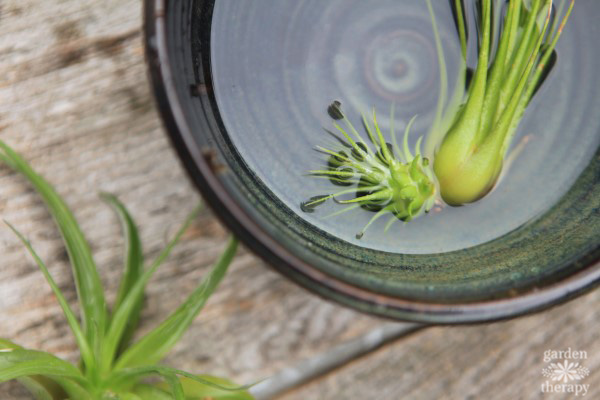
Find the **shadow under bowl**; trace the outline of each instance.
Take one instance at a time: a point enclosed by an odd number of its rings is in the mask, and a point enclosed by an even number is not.
[[[365,248],[348,242],[315,227],[280,201],[246,164],[227,134],[214,93],[210,61],[210,28],[214,0],[178,1],[146,0],[145,19],[147,60],[157,103],[171,140],[192,180],[219,217],[246,246],[287,277],[325,298],[379,316],[429,323],[468,323],[503,319],[543,309],[574,297],[596,286],[600,281],[600,150],[596,152],[570,190],[547,212],[514,230],[491,241],[461,250],[435,254],[398,254]]]

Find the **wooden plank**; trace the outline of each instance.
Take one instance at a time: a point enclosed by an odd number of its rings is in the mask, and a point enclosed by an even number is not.
[[[122,241],[116,219],[95,195],[99,189],[116,193],[130,208],[140,224],[146,254],[153,257],[198,200],[164,135],[148,92],[140,33],[141,13],[139,1],[129,0],[4,0],[0,16],[0,126],[7,126],[0,134],[31,161],[35,168],[49,178],[72,206],[92,244],[110,299],[114,298],[121,266]],[[339,369],[285,397],[294,399],[395,398],[537,398],[542,381],[540,356],[545,349],[571,347],[589,351],[590,387],[588,398],[599,397],[600,364],[597,325],[600,296],[595,293],[551,312],[506,323],[464,328],[432,328]],[[268,376],[285,368],[309,362],[336,345],[363,336],[384,322],[320,301],[269,270],[247,252],[242,252],[221,288],[166,363],[196,372],[222,374],[244,383]],[[12,338],[27,347],[42,349],[74,361],[77,355],[74,343],[51,291],[18,242],[7,229],[0,229],[0,337]],[[142,331],[147,331],[176,307],[193,288],[222,249],[227,234],[209,213],[204,213],[150,286]],[[59,236],[41,202],[21,178],[0,167],[0,217],[8,219],[26,233],[50,265],[51,271],[73,305],[75,294]],[[29,398],[15,385],[0,385],[0,399]]]
[[[319,354],[280,371],[276,374],[250,388],[250,393],[260,400],[270,400],[306,383],[316,379],[352,361],[383,347],[396,340],[424,328],[421,324],[403,324],[391,322],[373,329],[366,334],[344,343],[335,346]]]
[[[600,320],[600,291],[596,291],[581,298],[547,312],[515,320],[487,325],[464,327],[440,327],[428,328],[343,367],[278,399],[285,400],[374,399],[539,399],[574,399],[574,394],[543,394],[540,387],[548,380],[542,376],[542,369],[550,365],[543,360],[545,350],[574,350],[587,352],[587,358],[579,362],[590,370],[590,375],[579,382],[590,386],[585,398],[600,398],[600,332],[597,325]]]
[[[71,205],[91,243],[111,300],[116,293],[123,249],[119,226],[111,211],[95,195],[99,189],[117,194],[139,222],[146,255],[155,256],[198,199],[167,140],[150,98],[143,56],[140,1],[134,0],[4,0],[1,8],[0,67],[0,122],[2,138],[21,152],[39,172],[50,180]],[[383,322],[327,303],[303,291],[269,269],[244,250],[220,289],[166,363],[195,372],[225,375],[244,383],[267,377],[282,368],[311,357],[337,343],[357,337]],[[77,351],[61,312],[43,278],[14,236],[6,228],[0,228],[0,337],[12,338],[24,346],[49,351],[73,361]],[[224,247],[226,232],[207,211],[200,219],[150,284],[142,331],[147,331],[176,307],[191,291]],[[52,221],[39,199],[20,176],[0,167],[0,215],[24,231],[50,266],[51,272],[74,306],[76,298],[62,244]],[[1,399],[24,399],[28,397],[14,385],[0,385]]]

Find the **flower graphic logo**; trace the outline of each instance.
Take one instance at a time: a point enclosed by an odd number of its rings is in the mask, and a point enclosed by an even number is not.
[[[564,360],[563,364],[559,363],[552,363],[547,367],[542,370],[542,374],[546,377],[559,382],[567,383],[574,380],[580,380],[588,376],[590,372],[587,368],[582,366],[578,363],[569,362],[568,360]]]

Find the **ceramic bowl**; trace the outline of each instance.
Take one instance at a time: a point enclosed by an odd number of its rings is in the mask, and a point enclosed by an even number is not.
[[[600,280],[600,153],[597,149],[568,190],[544,212],[512,230],[482,243],[462,249],[428,254],[405,254],[366,248],[338,237],[307,222],[304,216],[289,207],[258,177],[232,142],[226,129],[216,96],[211,67],[211,25],[215,2],[206,0],[186,1],[146,0],[145,21],[147,60],[157,104],[170,138],[193,182],[224,224],[242,240],[247,247],[284,275],[322,297],[379,316],[429,323],[465,323],[498,320],[540,310],[572,298],[596,286]]]

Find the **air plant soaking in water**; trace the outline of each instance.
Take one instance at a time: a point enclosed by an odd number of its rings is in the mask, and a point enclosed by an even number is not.
[[[391,144],[386,141],[373,110],[370,122],[364,115],[362,120],[368,141],[361,136],[343,112],[338,100],[327,109],[332,119],[345,122],[334,124],[344,149],[339,150],[317,147],[318,151],[327,155],[327,168],[309,171],[312,176],[329,179],[332,184],[352,187],[327,195],[314,197],[301,205],[308,212],[329,199],[348,206],[330,216],[336,216],[359,207],[376,212],[356,238],[361,238],[370,225],[384,215],[392,215],[384,230],[399,220],[407,222],[430,210],[435,203],[457,206],[478,201],[494,188],[512,156],[509,152],[511,142],[528,105],[556,62],[555,48],[574,6],[574,0],[561,2],[556,10],[553,0],[478,0],[473,3],[477,10],[477,35],[468,34],[464,0],[454,0],[453,8],[460,45],[460,63],[453,93],[448,97],[448,80],[445,57],[431,0],[427,0],[439,63],[440,87],[434,120],[426,136],[424,151],[421,151],[422,136],[417,142],[413,153],[408,146],[409,134],[416,116],[406,125],[402,146],[398,145],[394,128],[394,110],[392,105],[390,130]],[[472,47],[477,49],[477,65],[473,72],[467,66],[467,51]],[[341,200],[338,196],[353,195],[351,199]],[[501,16],[501,24],[496,24],[496,16]],[[468,45],[477,40],[475,47]]]
[[[166,258],[198,213],[199,207],[190,215],[184,225],[149,268],[144,269],[142,249],[136,226],[126,208],[112,195],[104,194],[103,199],[115,210],[121,221],[127,239],[125,268],[118,294],[112,312],[108,312],[99,276],[88,245],[73,215],[63,200],[46,181],[6,144],[0,141],[0,161],[25,176],[41,196],[55,220],[62,236],[71,262],[81,309],[81,325],[44,264],[31,245],[13,226],[9,225],[31,254],[51,287],[65,315],[80,350],[81,360],[78,367],[48,353],[26,349],[8,340],[0,338],[0,382],[17,379],[39,400],[113,400],[218,399],[247,400],[253,398],[243,387],[237,387],[225,379],[203,375],[195,375],[173,368],[157,364],[184,334],[222,279],[236,252],[237,240],[231,239],[225,251],[212,270],[199,286],[180,307],[156,328],[132,344],[132,335],[137,326],[143,301],[145,287],[153,274]],[[153,375],[163,378],[165,382],[146,382],[145,378]]]

